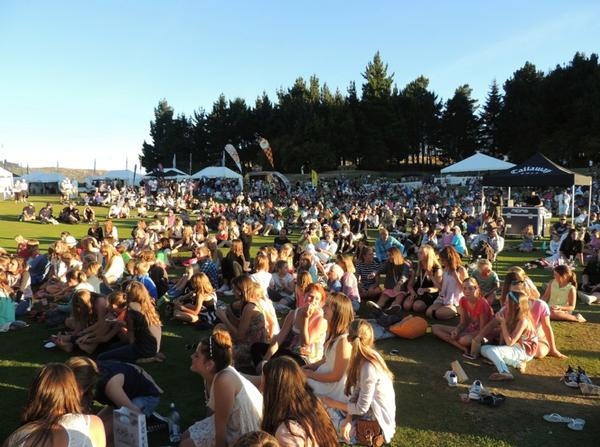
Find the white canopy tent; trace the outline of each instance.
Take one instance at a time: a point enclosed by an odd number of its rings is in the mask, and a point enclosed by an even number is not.
[[[129,185],[134,185],[134,171],[128,170],[113,170],[106,172],[104,175],[91,177],[88,179],[92,181],[97,180],[120,180]],[[135,175],[135,183],[138,185],[142,177],[138,171]]]
[[[195,179],[206,178],[222,178],[237,179],[239,184],[240,188],[243,188],[243,179],[242,175],[226,167],[220,166],[213,166],[211,167],[207,167],[195,173],[191,177]]]
[[[0,192],[9,191],[9,195],[12,189],[13,183],[13,174],[9,171],[1,167],[0,168]]]
[[[174,168],[165,168],[161,171],[155,170],[144,175],[143,179],[155,178],[159,178],[157,177],[173,180],[182,180],[191,177],[186,173],[178,169],[173,167]]]
[[[446,167],[441,170],[441,174],[472,173],[480,172],[499,171],[509,169],[515,166],[513,163],[507,162],[478,152],[473,155],[452,165]]]
[[[56,173],[36,172],[32,172],[22,177],[28,182],[30,194],[57,194],[60,190],[60,183],[67,177]]]

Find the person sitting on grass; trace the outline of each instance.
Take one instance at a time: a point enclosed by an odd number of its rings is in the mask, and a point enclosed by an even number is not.
[[[82,396],[82,409],[87,412],[92,410],[93,402],[96,401],[105,406],[98,413],[98,417],[103,421],[106,439],[113,440],[113,411],[123,406],[135,413],[141,413],[150,419],[160,400],[160,396],[163,392],[152,377],[142,368],[133,364],[116,361],[102,361],[96,362],[88,357],[78,356],[67,360],[66,365],[72,369]]]
[[[140,359],[153,359],[160,361],[163,357],[159,354],[162,331],[160,318],[155,308],[154,303],[147,290],[142,284],[136,281],[131,281],[126,288],[128,308],[126,320],[128,342],[114,345],[110,350],[99,355],[97,360],[117,360],[129,362],[135,362]]]
[[[497,372],[490,375],[489,380],[495,381],[512,380],[515,378],[507,366],[516,367],[521,373],[525,372],[526,363],[534,358],[537,351],[538,338],[536,330],[531,318],[528,296],[522,292],[509,291],[507,295],[507,305],[504,312],[498,312],[495,317],[500,327],[500,345],[485,345],[481,347],[481,355],[490,360],[497,367]]]
[[[473,339],[482,332],[481,331],[493,317],[493,312],[487,301],[482,295],[478,284],[475,278],[467,278],[463,283],[463,289],[464,295],[461,299],[459,304],[458,311],[460,318],[459,324],[455,327],[437,324],[432,326],[432,333],[439,338],[462,350],[467,358],[474,359],[478,355],[479,347],[478,345],[473,353],[471,350]]]
[[[597,302],[600,298],[600,252],[589,262],[586,266],[582,274],[581,285],[581,289],[577,297],[584,303],[589,305]]]
[[[339,401],[347,401],[344,391],[346,380],[346,375],[352,347],[348,339],[348,328],[354,317],[351,300],[342,293],[330,293],[323,308],[324,317],[327,322],[327,334],[324,346],[324,355],[321,360],[303,368],[304,373],[307,378],[307,382],[319,397],[326,396]]]
[[[26,404],[22,416],[24,425],[11,434],[4,444],[8,447],[40,447],[73,446],[102,447],[106,446],[105,430],[101,420],[97,415],[85,414],[81,402],[81,393],[73,371],[67,365],[60,363],[48,363],[36,373],[29,390]]]
[[[408,287],[408,295],[405,299],[403,305],[404,311],[425,312],[427,308],[433,304],[438,297],[440,288],[442,285],[443,271],[436,254],[434,248],[428,245],[424,245],[419,249],[418,256],[418,263],[409,280]]]
[[[336,262],[342,269],[344,273],[341,278],[342,287],[341,292],[347,296],[351,300],[353,309],[355,313],[359,310],[361,301],[358,286],[358,281],[355,274],[354,255],[349,253],[344,254],[338,254]]]
[[[291,309],[294,305],[294,278],[289,272],[287,261],[280,260],[275,263],[274,272],[270,277],[268,288],[268,295],[271,300],[281,306],[285,306]],[[257,259],[267,259],[266,257],[257,255]]]
[[[263,296],[263,292],[259,284],[255,282],[247,275],[241,275],[231,280],[235,301],[225,309],[216,309],[216,315],[221,322],[220,326],[228,331],[235,343],[234,352],[235,363],[238,368],[251,368],[253,362],[250,356],[250,347],[256,343],[266,343],[270,341],[267,325],[267,317],[260,306],[260,301]]]
[[[372,247],[364,246],[359,253],[356,265],[357,275],[359,279],[359,283],[358,286],[361,300],[376,300],[382,292],[380,285],[379,270],[379,263],[375,261],[374,251]]]
[[[331,447],[338,446],[337,434],[323,404],[308,384],[301,369],[293,359],[286,356],[282,356],[267,362],[263,368],[263,372],[261,385],[264,393],[264,400],[262,428],[267,432],[273,434],[282,446]]]
[[[28,204],[22,210],[22,212],[19,218],[19,221],[24,222],[28,222],[35,221],[36,219],[35,212],[35,208],[32,202]]]
[[[201,310],[205,304],[210,304],[213,308],[216,304],[216,294],[207,275],[203,273],[196,273],[191,278],[190,283],[193,290],[189,296],[188,295],[178,298],[174,303],[174,318],[183,321],[193,323],[197,322],[199,318]]]
[[[245,434],[259,429],[262,419],[263,397],[256,387],[239,373],[233,366],[233,353],[231,335],[225,330],[215,330],[212,335],[202,340],[191,357],[191,371],[202,376],[208,400],[205,405],[214,413],[200,421],[196,422],[185,431],[182,436],[180,447],[201,447],[233,445],[238,438]]]
[[[369,440],[357,439],[359,426],[362,420],[376,421],[381,431],[382,438],[372,441],[381,441],[371,445],[379,445],[391,442],[396,430],[396,412],[395,393],[393,385],[393,375],[382,357],[373,346],[375,341],[371,325],[366,320],[358,319],[352,322],[349,329],[348,339],[352,345],[346,382],[344,392],[347,398],[341,401],[326,397],[321,398],[322,402],[330,408],[329,413],[340,438],[351,444],[363,444]]]
[[[577,292],[577,283],[575,273],[566,265],[560,265],[554,268],[553,275],[554,279],[548,283],[547,287],[541,299],[547,302],[551,311],[550,320],[569,321],[582,323],[587,321],[580,313],[574,314]]]
[[[459,255],[453,247],[446,247],[440,254],[440,258],[444,269],[440,291],[438,296],[432,305],[428,307],[426,313],[427,317],[441,320],[445,320],[453,318],[457,315],[457,308],[463,295],[462,284],[468,275],[467,271],[462,265],[461,260]]]
[[[385,275],[384,285],[384,289],[377,302],[367,302],[369,306],[375,309],[375,311],[384,309],[388,302],[393,301],[389,309],[401,310],[403,302],[408,294],[407,285],[411,272],[411,265],[404,257],[400,249],[396,247],[391,247],[387,252],[387,259],[379,272]]]
[[[532,225],[527,225],[523,230],[521,234],[523,239],[521,244],[517,248],[518,251],[529,253],[534,250],[534,231]]]
[[[490,306],[493,306],[497,298],[496,292],[500,285],[500,281],[497,274],[492,269],[492,263],[487,259],[479,259],[476,264],[477,268],[471,272],[471,276],[476,279],[482,296],[486,299]]]

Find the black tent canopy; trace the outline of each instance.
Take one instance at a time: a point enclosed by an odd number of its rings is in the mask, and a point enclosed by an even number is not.
[[[482,182],[482,186],[508,187],[510,196],[510,188],[514,186],[536,187],[541,186],[549,186],[570,187],[572,190],[572,195],[573,201],[575,194],[575,186],[589,186],[588,221],[591,207],[592,185],[592,177],[579,174],[568,169],[558,165],[540,153],[536,153],[526,161],[514,167],[498,173],[484,176]],[[571,218],[574,219],[574,207],[572,203],[571,210]]]
[[[540,186],[559,186],[563,187],[582,186],[590,186],[592,182],[592,178],[588,176],[582,175],[560,166],[550,160],[541,153],[537,153],[524,162],[514,167],[495,174],[484,176],[482,186],[502,186],[506,187],[519,186],[527,186],[531,187]]]

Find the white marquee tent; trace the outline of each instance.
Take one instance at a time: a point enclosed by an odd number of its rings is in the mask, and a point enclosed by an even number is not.
[[[441,170],[441,174],[473,173],[479,172],[500,171],[509,169],[515,166],[513,163],[507,162],[478,152],[473,155]]]
[[[57,194],[60,190],[60,184],[65,177],[66,176],[55,173],[35,172],[32,172],[22,177],[29,183],[29,194]]]
[[[129,185],[133,185],[134,181],[134,171],[128,170],[113,170],[107,172],[103,175],[92,177],[88,180],[120,180],[124,182]],[[135,175],[135,183],[139,184],[142,178],[142,176],[138,171]]]
[[[0,192],[2,192],[8,189],[9,192],[12,188],[13,184],[13,174],[9,171],[1,167],[0,168]]]
[[[199,171],[192,175],[192,178],[196,179],[203,178],[224,178],[237,179],[239,183],[240,188],[243,188],[243,179],[242,175],[226,167],[220,166],[215,166],[211,167],[207,167]]]

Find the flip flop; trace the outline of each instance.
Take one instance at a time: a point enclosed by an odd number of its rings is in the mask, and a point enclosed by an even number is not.
[[[55,348],[58,345],[52,341],[47,341],[43,346],[44,348],[49,349]]]
[[[564,417],[556,413],[551,413],[553,414],[547,414],[543,416],[543,419],[548,422],[555,423],[569,423],[573,421],[573,418],[568,417]]]
[[[568,423],[567,427],[572,430],[577,431],[582,431],[585,425],[585,420],[577,418],[576,419],[572,419],[571,422]]]
[[[400,355],[400,350],[398,349],[393,349],[390,351],[390,355]]]

